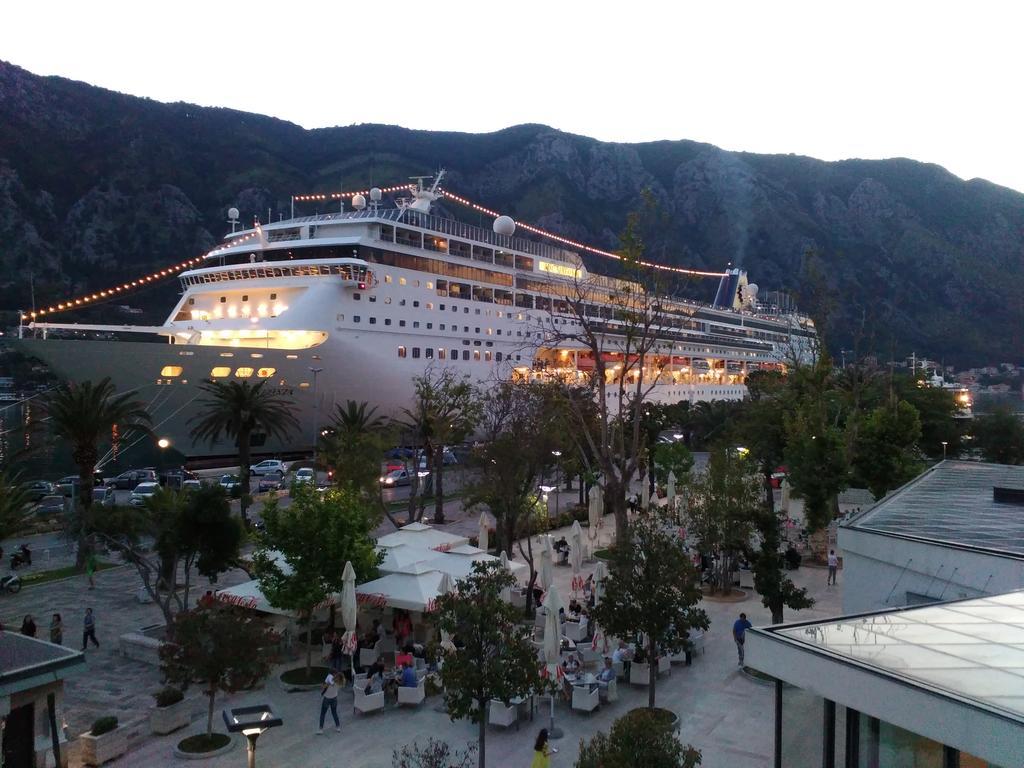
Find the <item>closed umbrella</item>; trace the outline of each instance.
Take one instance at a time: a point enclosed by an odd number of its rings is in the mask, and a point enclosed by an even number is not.
[[[352,565],[349,560],[344,567],[340,609],[342,621],[346,629],[342,639],[343,651],[350,656],[350,665],[354,676],[354,658],[358,644],[358,640],[356,631],[358,604],[356,596],[356,575]]]
[[[588,518],[589,524],[588,537],[593,540],[597,540],[599,533],[599,529],[601,522],[603,502],[601,488],[595,484],[589,491],[588,506]]]
[[[674,502],[676,494],[676,477],[672,471],[670,470],[667,481],[667,502],[670,509],[674,509]]]
[[[540,569],[540,578],[542,588],[546,591],[550,588],[553,581],[553,551],[551,537],[546,535],[543,540],[543,547],[541,552]]]
[[[556,588],[552,587],[547,592],[544,599],[544,606],[546,610],[545,628],[543,649],[545,666],[543,674],[552,683],[549,738],[557,738],[561,736],[561,731],[557,731],[554,726],[554,715],[555,689],[559,684],[564,673],[561,664],[561,631],[560,620],[562,604]]]
[[[594,586],[593,586],[595,605],[600,603],[603,593],[605,582],[608,576],[608,572],[607,567],[604,561],[599,560],[594,572]]]
[[[448,594],[454,591],[454,584],[450,575],[446,573],[444,573],[438,586],[438,596]],[[448,652],[454,652],[456,649],[449,633],[441,628],[441,640],[440,645],[443,651]]]
[[[481,512],[479,521],[478,548],[486,552],[488,549],[489,530],[486,512]]]
[[[510,572],[510,567],[507,553],[503,550],[500,554],[499,561],[502,569],[507,572]],[[507,602],[512,602],[512,587],[508,587],[503,589],[500,597]]]
[[[582,529],[578,520],[575,520],[571,528],[570,539],[570,563],[572,570],[571,590],[574,594],[578,593],[583,588],[584,580],[581,574],[582,562],[582,552],[583,540]]]

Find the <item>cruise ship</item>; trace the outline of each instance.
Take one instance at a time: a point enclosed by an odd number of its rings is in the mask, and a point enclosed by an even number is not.
[[[600,353],[607,362],[623,356],[616,296],[635,285],[588,270],[580,251],[611,258],[616,256],[503,217],[440,187],[441,174],[429,185],[422,180],[394,189],[336,196],[335,212],[306,216],[292,217],[231,232],[219,248],[170,270],[27,315],[19,344],[62,377],[82,381],[110,376],[119,391],[135,390],[152,413],[155,433],[192,459],[236,456],[233,443],[194,443],[188,433],[202,396],[197,386],[206,379],[258,381],[292,399],[302,429],[285,443],[255,434],[254,455],[306,452],[338,403],[365,400],[384,414],[397,415],[413,401],[413,378],[448,366],[480,383],[508,377],[575,376],[582,380],[596,367],[593,353],[566,331],[582,321],[565,299],[585,295],[583,322],[597,328],[607,344]],[[713,305],[666,296],[659,299],[655,344],[643,358],[645,380],[652,383],[648,399],[663,402],[741,399],[749,371],[782,367],[811,354],[816,336],[809,318],[759,301],[756,288],[741,270],[697,274],[720,279]],[[181,296],[162,326],[53,323],[49,316],[109,297],[136,284],[175,276],[180,280]],[[494,220],[488,229],[432,212],[440,198]]]

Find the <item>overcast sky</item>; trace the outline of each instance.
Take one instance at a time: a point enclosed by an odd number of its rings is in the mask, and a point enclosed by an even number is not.
[[[414,128],[484,132],[531,121],[604,140],[631,142],[686,138],[751,152],[803,154],[825,159],[907,157],[940,164],[963,178],[981,177],[1024,191],[1022,68],[1024,4],[1017,2],[828,2],[646,2],[501,1],[455,2],[233,2],[179,0],[172,3],[7,3],[0,26],[0,57],[36,73],[61,75],[160,101],[187,101],[273,115],[311,128],[379,121]]]

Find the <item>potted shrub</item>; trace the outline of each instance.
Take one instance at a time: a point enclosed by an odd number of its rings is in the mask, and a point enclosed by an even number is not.
[[[106,716],[97,719],[93,724],[89,732],[81,735],[81,757],[83,764],[91,766],[99,766],[125,753],[127,749],[127,739],[125,731],[118,727],[118,719],[113,716]]]
[[[164,735],[190,724],[190,708],[181,690],[173,686],[166,686],[154,695],[156,705],[151,714],[151,729],[154,734]]]

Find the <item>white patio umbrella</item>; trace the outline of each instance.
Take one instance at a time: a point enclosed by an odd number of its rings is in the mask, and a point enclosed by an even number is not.
[[[545,622],[545,629],[543,645],[545,667],[544,673],[554,685],[559,682],[563,674],[561,663],[561,627],[560,620],[562,604],[556,588],[552,587],[547,592],[544,599],[544,606],[547,612]],[[555,691],[552,687],[549,734],[549,738],[557,738],[561,736],[561,731],[555,731],[554,722]]]
[[[488,521],[486,516],[486,512],[481,512],[479,521],[478,548],[486,552],[488,551],[489,537],[489,530]]]
[[[594,595],[595,605],[600,603],[608,573],[607,567],[604,561],[599,560],[594,572]]]
[[[554,556],[552,544],[550,536],[546,535],[543,538],[543,544],[540,561],[540,578],[542,588],[546,591],[550,588],[553,581],[553,562]]]
[[[507,553],[503,550],[500,554],[499,559],[502,568],[506,571],[511,572],[510,564]],[[501,591],[501,598],[507,602],[511,602],[512,596],[512,588],[509,587]]]
[[[454,589],[454,583],[450,575],[446,573],[442,577],[438,589],[438,597],[451,593]],[[449,633],[441,628],[441,638],[440,645],[443,651],[448,652],[454,652],[456,649]]]
[[[601,488],[597,485],[591,487],[588,496],[588,519],[589,523],[588,538],[595,540],[598,538],[603,510],[603,500]]]
[[[343,580],[340,604],[341,619],[346,629],[342,639],[342,644],[345,651],[350,657],[350,669],[354,680],[354,658],[358,643],[356,630],[358,607],[356,595],[356,575],[352,563],[347,561],[343,571]]]
[[[676,477],[672,471],[670,471],[667,480],[667,502],[670,509],[674,509],[674,502],[676,495]]]
[[[581,574],[583,554],[582,555],[583,539],[582,529],[578,520],[575,520],[571,528],[570,539],[570,549],[569,556],[572,572],[571,589],[574,594],[578,593],[583,587],[584,581]]]

